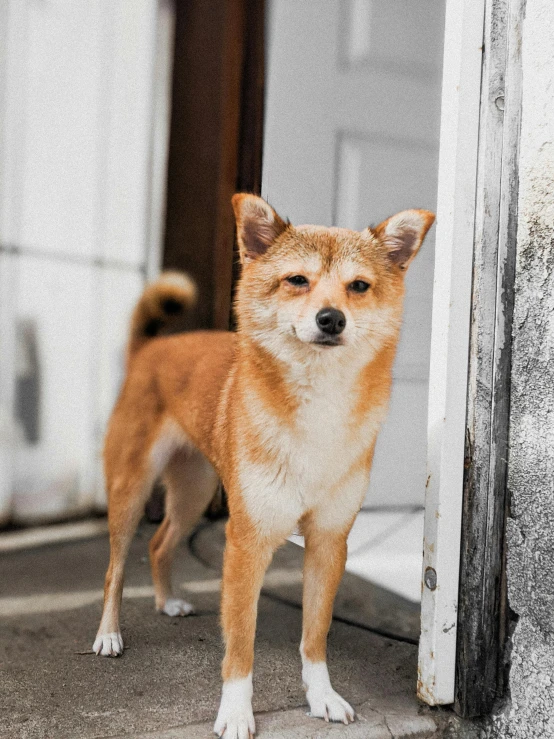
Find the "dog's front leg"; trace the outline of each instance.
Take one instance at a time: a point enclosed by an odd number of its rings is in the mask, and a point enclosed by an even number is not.
[[[214,728],[215,733],[228,739],[247,739],[256,732],[252,708],[252,674],[257,611],[257,604],[265,572],[271,560],[274,548],[268,540],[262,538],[249,526],[236,525],[232,516],[227,526],[227,539],[224,560],[222,603],[222,623],[226,650],[222,668],[223,685],[221,702]]]
[[[334,598],[344,571],[347,551],[346,541],[350,526],[345,530],[339,532],[320,528],[311,517],[305,521],[303,528],[305,543],[303,608],[303,632],[300,650],[303,664],[302,677],[312,716],[347,724],[354,719],[355,713],[351,706],[332,688],[327,667],[326,658],[327,635],[331,623]]]

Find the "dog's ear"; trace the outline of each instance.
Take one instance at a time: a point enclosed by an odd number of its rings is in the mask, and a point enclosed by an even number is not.
[[[232,200],[237,226],[237,238],[242,262],[249,262],[264,254],[269,247],[284,231],[288,226],[268,203],[260,197],[250,194],[238,193],[233,196]]]
[[[435,220],[434,214],[428,211],[415,209],[402,211],[370,229],[385,247],[390,260],[401,269],[405,270],[419,249],[427,232]]]

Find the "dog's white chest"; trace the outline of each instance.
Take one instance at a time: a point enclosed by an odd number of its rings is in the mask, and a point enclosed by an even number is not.
[[[326,517],[340,525],[340,519],[349,518],[359,505],[367,484],[367,472],[363,470],[352,470],[353,465],[374,442],[382,415],[380,410],[371,416],[353,434],[351,421],[353,400],[339,385],[330,385],[319,392],[307,393],[300,404],[292,426],[277,422],[259,410],[258,430],[263,436],[264,447],[271,452],[271,461],[264,465],[245,461],[241,466],[240,475],[242,492],[249,513],[261,530],[288,533],[308,510],[325,509]]]
[[[342,475],[349,458],[358,452],[357,447],[363,447],[363,442],[357,439],[351,440],[348,421],[350,412],[347,402],[337,394],[335,397],[315,397],[299,408],[297,419],[294,429],[287,434],[285,440],[287,455],[286,463],[291,473],[304,488],[304,494],[312,498],[324,492],[324,488],[333,485],[336,477]]]

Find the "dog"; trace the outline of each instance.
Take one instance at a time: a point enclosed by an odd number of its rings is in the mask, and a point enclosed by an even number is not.
[[[261,197],[241,192],[232,197],[242,269],[235,300],[237,332],[204,331],[153,338],[168,319],[194,302],[194,286],[187,277],[169,273],[147,288],[134,313],[128,350],[126,378],[109,424],[104,453],[109,507],[110,561],[106,577],[103,615],[93,649],[98,654],[116,656],[124,651],[119,624],[125,558],[154,480],[163,473],[167,489],[165,518],[149,544],[157,610],[172,616],[190,614],[192,606],[172,593],[169,568],[178,541],[193,529],[222,480],[227,492],[230,516],[227,524],[221,608],[225,649],[222,696],[213,731],[226,739],[246,739],[256,731],[251,702],[257,603],[265,572],[275,551],[297,527],[305,537],[303,632],[300,647],[303,680],[311,715],[347,724],[355,719],[354,709],[332,688],[326,662],[326,644],[334,598],[345,567],[348,534],[366,494],[377,434],[386,413],[391,387],[391,374],[402,318],[405,273],[435,218],[427,210],[407,210],[361,232],[340,228],[290,225]]]

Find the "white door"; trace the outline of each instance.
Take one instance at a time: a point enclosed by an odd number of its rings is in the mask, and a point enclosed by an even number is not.
[[[50,0],[1,0],[0,5],[0,399],[0,517],[26,521],[53,518],[103,505],[104,499],[100,454],[105,424],[121,379],[124,347],[130,312],[149,269],[155,268],[159,242],[168,101],[169,64],[173,16],[170,3],[156,0]]]
[[[277,210],[294,223],[316,223],[361,229],[403,209],[417,207],[435,211],[436,202],[444,12],[444,0],[385,0],[270,0],[266,118],[262,193]],[[352,535],[348,568],[414,600],[419,600],[423,512],[411,517],[390,507],[423,506],[426,476],[427,407],[434,249],[434,230],[408,272],[404,324],[394,372],[394,383],[389,414],[379,439],[366,503],[379,509],[374,516],[359,517]],[[394,561],[386,550],[366,549],[367,539],[405,526],[395,545]]]

